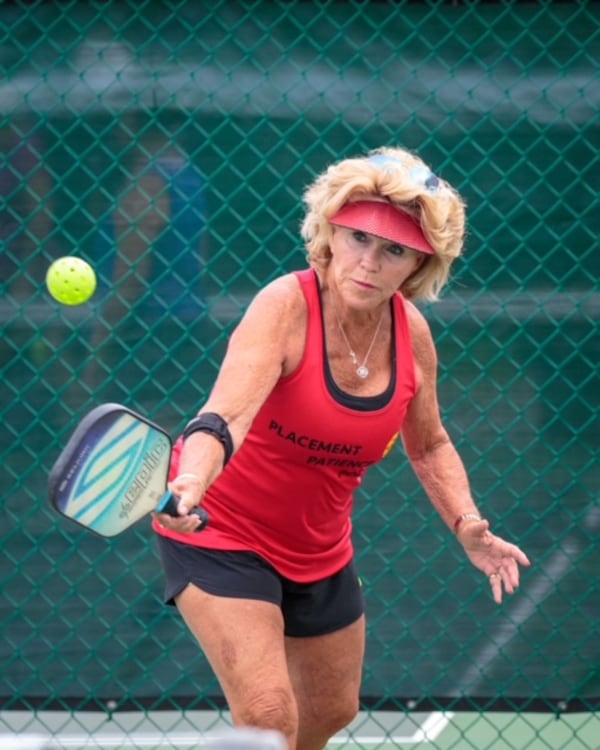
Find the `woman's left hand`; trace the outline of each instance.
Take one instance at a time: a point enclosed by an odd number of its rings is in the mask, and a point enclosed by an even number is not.
[[[470,520],[462,523],[458,531],[457,536],[471,562],[488,577],[491,586],[494,599],[498,605],[502,602],[503,593],[512,594],[519,585],[520,574],[519,565],[527,567],[531,564],[524,552],[518,547],[491,533],[489,529],[489,522],[485,520],[478,521]]]

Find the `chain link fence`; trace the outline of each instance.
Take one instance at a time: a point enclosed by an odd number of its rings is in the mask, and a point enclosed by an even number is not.
[[[364,711],[597,711],[600,696],[598,442],[598,280],[600,97],[598,4],[591,3],[291,2],[151,2],[5,2],[0,8],[0,136],[1,428],[2,544],[0,649],[2,722],[11,731],[11,711],[223,710],[224,703],[212,673],[179,619],[162,605],[162,576],[149,526],[143,522],[113,542],[94,538],[49,512],[46,495],[47,473],[81,416],[103,401],[123,402],[177,433],[206,397],[231,331],[253,294],[269,279],[306,264],[299,236],[300,193],[325,164],[387,143],[415,149],[466,197],[470,216],[466,252],[442,301],[424,308],[440,350],[440,397],[447,426],[468,466],[475,496],[498,532],[519,542],[533,561],[518,593],[500,608],[429,505],[399,447],[370,474],[357,499],[355,526],[359,565],[368,601],[368,648],[362,695]],[[70,310],[52,301],[43,284],[51,260],[71,253],[87,259],[99,274],[99,288],[91,303]],[[575,735],[556,749],[593,748]]]

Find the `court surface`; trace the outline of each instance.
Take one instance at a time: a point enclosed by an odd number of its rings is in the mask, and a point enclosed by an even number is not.
[[[335,750],[346,746],[351,747],[414,750],[419,747],[440,750],[461,750],[465,748],[481,750],[596,750],[600,747],[600,715],[590,713],[555,715],[534,713],[460,713],[442,712],[422,713],[377,712],[360,714],[348,729],[331,740],[329,747]],[[0,712],[0,748],[14,747],[23,750],[80,750],[94,748],[101,750],[149,750],[185,750],[202,747],[204,738],[231,725],[228,712],[191,711],[185,713],[161,711],[147,713],[119,712],[109,719],[105,713],[82,713],[73,715],[60,712],[40,712],[35,716],[28,712]],[[42,738],[49,738],[46,745]]]

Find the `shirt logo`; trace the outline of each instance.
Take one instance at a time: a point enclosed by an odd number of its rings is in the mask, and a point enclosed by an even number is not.
[[[386,458],[391,451],[397,441],[397,440],[399,436],[399,432],[396,432],[389,441],[386,446],[382,455],[382,459]]]

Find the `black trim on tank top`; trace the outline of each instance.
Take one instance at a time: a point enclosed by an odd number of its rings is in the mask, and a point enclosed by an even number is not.
[[[317,285],[322,333],[323,348],[324,375],[328,390],[332,398],[342,406],[358,411],[376,411],[385,407],[392,400],[396,385],[396,352],[395,319],[393,301],[390,299],[392,326],[392,373],[389,384],[383,392],[375,396],[361,397],[350,394],[341,389],[336,383],[331,372],[327,353],[325,329],[323,306],[321,289],[318,279],[315,273],[315,281]]]

